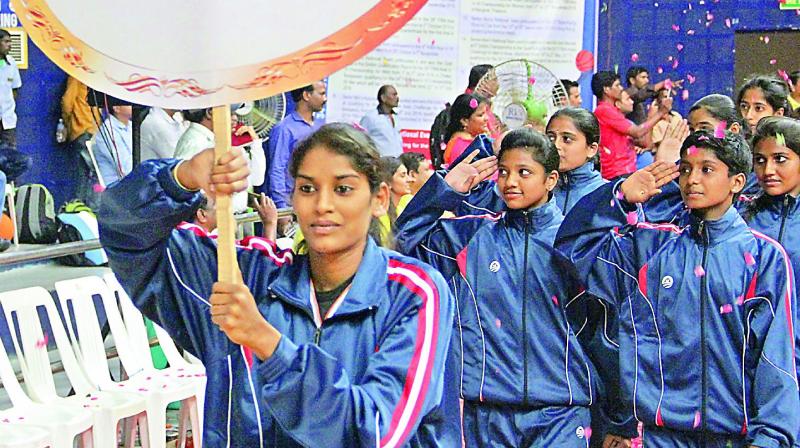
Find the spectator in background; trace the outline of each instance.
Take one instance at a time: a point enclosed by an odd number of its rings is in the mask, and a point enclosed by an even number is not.
[[[173,157],[186,160],[190,159],[198,153],[204,150],[215,146],[215,137],[213,131],[212,109],[207,108],[203,109],[197,109],[185,110],[182,114],[184,119],[189,122],[188,127],[177,141],[175,151]]]
[[[662,116],[661,120],[655,124],[651,133],[651,137],[650,142],[656,159],[659,160],[658,151],[660,145],[664,138],[666,133],[670,126],[677,126],[684,118],[676,111],[670,110],[669,114]],[[658,93],[654,101],[651,105],[649,113],[658,113],[658,110],[666,99],[672,97],[673,93],[669,89],[663,88]],[[680,157],[672,157],[675,155],[671,155],[666,160],[672,162],[676,161]]]
[[[447,102],[444,109],[437,115],[431,128],[429,144],[431,159],[434,168],[437,169],[444,164],[444,154],[448,141],[445,137],[449,123],[451,103]],[[464,93],[470,94],[473,93],[478,83],[494,66],[487,64],[479,64],[471,68],[468,80],[468,85]]]
[[[410,181],[411,196],[417,193],[434,172],[430,161],[422,154],[414,152],[407,152],[400,156],[400,160],[407,170]]]
[[[783,116],[787,112],[789,92],[788,85],[782,80],[772,76],[760,75],[747,79],[740,89],[737,98],[740,116],[745,119],[752,130],[755,130],[758,123],[762,118],[772,116]]]
[[[293,90],[291,95],[296,104],[296,109],[279,122],[271,131],[268,143],[268,152],[267,156],[269,192],[268,196],[272,198],[279,209],[291,206],[291,196],[293,181],[288,171],[289,163],[292,154],[298,143],[307,137],[320,127],[322,123],[314,119],[314,113],[321,111],[326,103],[326,89],[324,81],[318,81],[312,84]],[[284,218],[279,221],[278,233],[283,234],[286,226],[292,218]]]
[[[17,90],[22,86],[19,70],[13,56],[9,54],[12,46],[10,33],[6,30],[0,29],[0,141],[6,145],[16,149],[16,132],[17,116],[15,112],[15,101]]]
[[[485,98],[476,94],[469,94],[465,93],[458,96],[450,109],[449,123],[444,136],[447,143],[444,153],[444,164],[448,165],[458,158],[477,136],[488,132],[489,103]]]
[[[568,96],[562,100],[561,106],[568,107],[576,107],[580,108],[582,105],[581,93],[579,84],[574,81],[566,79],[560,79],[561,83],[565,89]]]
[[[646,102],[651,99],[656,97],[658,91],[664,87],[668,80],[671,85],[679,88],[684,80],[672,81],[668,79],[659,82],[654,85],[650,84],[650,79],[648,70],[644,67],[640,66],[633,66],[628,69],[626,77],[628,86],[626,90],[634,102],[634,110],[625,117],[638,125],[647,121],[647,113]]]
[[[92,188],[97,182],[97,178],[92,160],[86,144],[96,134],[99,124],[102,120],[99,109],[90,106],[87,99],[88,93],[88,87],[75,78],[67,76],[66,88],[61,100],[62,116],[67,132],[68,148],[79,156],[77,171],[78,180],[76,196],[92,209],[96,210],[99,205],[99,194]]]
[[[101,125],[98,132],[93,139],[93,151],[98,167],[103,185],[107,186],[121,179],[132,170],[132,106],[127,104],[109,106],[108,116]]]
[[[187,122],[183,119],[181,112],[174,109],[164,109],[153,106],[141,124],[141,129],[140,152],[142,161],[153,159],[173,158],[175,154],[178,141],[189,126]]]
[[[388,85],[384,85],[379,88],[377,95],[378,107],[369,111],[360,119],[360,124],[367,132],[374,141],[381,156],[390,156],[399,157],[403,152],[402,138],[399,131],[396,120],[396,113],[395,109],[399,103],[399,96],[397,91],[394,86]]]
[[[624,91],[620,83],[620,78],[618,74],[608,71],[600,71],[593,75],[591,83],[593,93],[598,99],[598,104],[594,112],[600,125],[600,150],[601,174],[604,179],[610,179],[636,171],[636,155],[630,138],[641,138],[649,134],[653,126],[660,120],[662,115],[668,113],[672,105],[672,98],[665,100],[657,113],[650,117],[640,126],[629,121],[617,107],[617,102],[621,100]]]
[[[792,72],[789,76],[790,84],[790,94],[788,98],[787,98],[791,108],[796,114],[800,112],[800,70]]]

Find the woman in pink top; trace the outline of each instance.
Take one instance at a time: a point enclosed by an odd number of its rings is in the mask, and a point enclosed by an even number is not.
[[[489,103],[485,98],[476,94],[469,94],[465,93],[458,96],[451,106],[449,123],[445,135],[445,140],[448,142],[444,154],[444,161],[447,166],[462,154],[476,136],[488,132]]]

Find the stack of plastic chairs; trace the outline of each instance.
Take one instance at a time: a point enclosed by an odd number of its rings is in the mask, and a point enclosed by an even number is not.
[[[200,447],[202,442],[202,412],[206,381],[205,374],[195,366],[173,359],[177,349],[165,333],[161,333],[171,367],[164,370],[158,370],[153,367],[145,325],[141,315],[121,288],[115,277],[110,277],[116,287],[111,287],[99,277],[93,276],[57,282],[56,289],[65,317],[69,320],[67,308],[70,302],[75,309],[75,322],[79,329],[85,320],[77,313],[76,305],[80,302],[93,305],[93,296],[100,297],[120,360],[130,379],[124,381],[99,384],[100,390],[127,390],[141,395],[147,401],[148,432],[151,446],[163,446],[166,436],[166,409],[169,402],[181,401],[180,441],[185,444],[187,425],[191,422],[194,447]],[[170,343],[175,353],[169,348]]]
[[[112,447],[117,445],[117,428],[122,421],[129,418],[137,420],[144,419],[145,400],[138,395],[122,391],[99,391],[87,375],[87,371],[78,363],[50,293],[42,287],[32,287],[0,294],[0,299],[10,331],[12,340],[22,372],[28,394],[33,401],[49,405],[46,409],[59,409],[69,405],[69,414],[82,415],[88,410],[91,414],[92,440],[97,447]],[[56,347],[67,377],[76,394],[63,398],[57,394],[48,351],[48,338],[39,317],[39,309],[44,309]],[[24,399],[11,397],[16,410],[24,410]],[[131,433],[126,436],[131,446],[136,425],[129,425]],[[7,377],[13,373],[3,373],[3,381],[9,391]],[[60,431],[52,431],[54,437],[63,437]],[[25,415],[42,414],[38,407],[34,412]],[[75,435],[74,427],[63,429]],[[51,426],[59,420],[55,417],[51,417]],[[68,421],[74,417],[61,415]],[[84,434],[84,446],[87,441]],[[105,351],[102,355],[105,361]]]

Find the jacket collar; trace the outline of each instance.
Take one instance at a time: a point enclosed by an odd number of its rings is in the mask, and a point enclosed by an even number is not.
[[[764,193],[758,200],[764,204],[771,210],[781,213],[784,211],[784,208],[788,208],[788,212],[792,213],[796,211],[798,207],[798,202],[797,198],[787,194],[776,196],[771,196]]]
[[[712,221],[708,220],[704,221],[691,212],[687,213],[688,217],[689,231],[691,236],[701,242],[705,241],[703,234],[707,236],[710,246],[727,240],[747,229],[748,227],[735,208],[731,206],[720,219]]]
[[[524,228],[527,220],[530,230],[547,228],[553,225],[557,225],[563,220],[563,216],[559,208],[556,204],[555,198],[553,196],[548,202],[538,207],[532,208],[525,210],[507,210],[503,219],[508,227]]]
[[[341,303],[333,315],[337,316],[358,313],[376,307],[383,298],[384,285],[387,275],[388,257],[371,238],[368,238],[363,257],[355,276]],[[312,305],[310,270],[308,256],[297,256],[291,266],[286,266],[280,270],[277,278],[269,288],[281,300],[291,305],[304,310],[313,318],[315,304]]]
[[[594,162],[590,161],[568,172],[562,173],[561,177],[562,181],[561,180],[562,187],[567,187],[577,185],[582,185],[599,177],[600,173],[594,170]]]

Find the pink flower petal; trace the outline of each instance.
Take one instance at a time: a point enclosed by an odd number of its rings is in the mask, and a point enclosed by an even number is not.
[[[592,432],[592,428],[589,426],[588,426],[584,428],[584,433],[587,440],[590,440],[591,438]]]
[[[673,60],[672,67],[673,69],[677,69],[679,62],[677,58]]]
[[[697,153],[698,152],[698,148],[695,146],[693,145],[688,148],[687,149],[687,155],[693,155]]]
[[[534,76],[530,76],[528,79],[528,84],[532,86],[533,85],[536,83],[536,80]]]
[[[720,314],[727,314],[732,312],[733,310],[733,308],[731,304],[725,304],[721,306],[720,307]]]
[[[624,199],[624,193],[620,190],[618,190],[615,195],[617,199],[621,200]]]
[[[559,304],[559,303],[558,299],[556,295],[554,295],[550,298],[557,307]]]
[[[790,78],[785,70],[779,69],[777,72],[779,77],[791,85],[792,84]]]
[[[776,65],[777,63],[777,59],[774,58],[769,61],[770,65]]]
[[[501,328],[502,324],[500,320],[501,319],[496,319],[495,322],[495,324],[497,328]]]
[[[715,138],[719,138],[721,139],[725,137],[725,131],[727,128],[727,122],[723,120],[719,122],[715,128],[714,132],[714,136]]]
[[[697,428],[700,426],[701,422],[701,415],[700,411],[696,411],[694,416],[693,427],[693,428]]]
[[[688,89],[684,89],[682,92],[682,94],[681,99],[685,101],[689,99],[689,91]]]
[[[748,266],[752,266],[756,264],[756,262],[753,256],[750,252],[745,252],[744,254],[744,258],[747,265]]]
[[[659,74],[663,74],[663,70],[664,71],[662,67],[660,66],[658,66],[657,69],[657,73]]]
[[[43,339],[37,341],[36,344],[36,348],[40,349],[46,347],[49,339],[48,334],[45,333],[43,336]]]
[[[765,44],[768,44],[770,41],[770,37],[768,36],[764,36],[764,40],[763,38]]]
[[[687,35],[693,35],[695,34],[695,30],[691,29],[687,31]]]
[[[469,104],[470,108],[474,109],[478,107],[478,101],[474,98],[472,98]]]
[[[715,16],[711,13],[709,11],[706,15],[706,20],[709,21],[713,21],[714,17]]]
[[[694,272],[695,276],[699,278],[705,276],[705,271],[703,267],[699,265],[698,265],[694,268]]]
[[[612,199],[609,204],[611,208],[615,207],[615,201]]]
[[[631,211],[633,212],[628,212],[626,215],[626,220],[629,225],[634,225],[638,223],[638,213],[635,211]]]
[[[725,21],[725,25],[727,28],[731,28],[732,23],[730,18],[726,18]]]
[[[688,74],[686,75],[688,82],[689,80],[689,84],[693,84],[696,80],[696,77],[690,74]]]
[[[684,49],[684,45],[679,43],[679,44],[676,45],[676,47],[679,52],[683,50]]]
[[[740,306],[744,304],[744,295],[741,295],[736,298],[736,304]]]
[[[632,53],[630,57],[631,62],[637,62],[639,59],[639,55],[636,53]]]
[[[95,193],[100,193],[104,191],[105,189],[106,188],[99,184],[93,184],[92,188]]]
[[[671,26],[673,31],[678,32],[680,31],[680,26],[676,24],[674,24]]]

